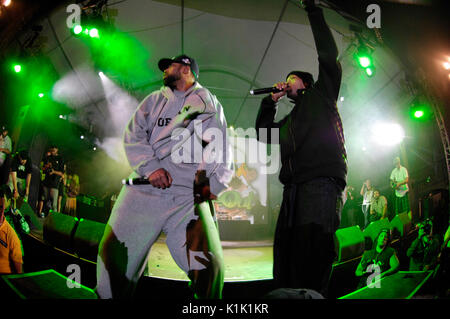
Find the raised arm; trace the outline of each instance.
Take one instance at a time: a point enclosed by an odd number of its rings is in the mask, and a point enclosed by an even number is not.
[[[337,59],[338,57],[338,50],[332,34],[324,18],[322,9],[313,5],[313,1],[305,1],[306,5],[305,10],[307,11],[314,38],[315,43],[318,55],[319,65],[319,72],[318,79],[315,86],[321,91],[334,100],[337,100],[341,83],[342,71],[340,64]]]

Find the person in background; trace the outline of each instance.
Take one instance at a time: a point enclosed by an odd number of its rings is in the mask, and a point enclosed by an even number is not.
[[[12,143],[11,139],[8,135],[8,129],[5,125],[1,128],[0,139],[0,185],[7,184],[9,176],[10,166],[11,157],[10,157],[12,149]]]
[[[354,226],[358,224],[357,219],[357,209],[358,207],[356,199],[354,195],[355,190],[353,186],[347,185],[344,191],[344,197],[342,213],[341,218],[340,228],[344,228]]]
[[[390,177],[391,186],[395,190],[394,203],[394,211],[396,215],[403,213],[410,213],[409,195],[408,197],[409,186],[408,188],[409,175],[407,169],[401,165],[399,156],[394,159],[395,168],[392,171]]]
[[[362,209],[364,220],[363,228],[366,228],[369,223],[369,219],[370,206],[373,196],[373,188],[370,179],[367,179],[363,184],[360,193],[361,196],[363,196]]]
[[[438,263],[439,267],[436,268],[435,279],[437,283],[437,294],[438,298],[450,298],[450,225],[449,225],[443,239],[443,243],[440,249],[438,257]]]
[[[359,289],[369,284],[368,282],[368,277],[378,270],[379,274],[379,279],[395,273],[398,269],[400,265],[395,249],[390,246],[390,231],[387,229],[382,229],[374,241],[373,249],[365,251],[357,268],[354,274],[358,277],[361,277],[358,287]]]
[[[32,169],[32,164],[30,159],[26,150],[22,150],[15,155],[12,160],[11,165],[9,182],[8,183],[10,188],[13,193],[13,197],[17,200],[20,196],[24,201],[28,201],[28,197],[30,188]]]
[[[61,213],[63,212],[62,209],[63,204],[62,206],[63,199],[66,200],[66,195],[67,197],[66,191],[67,179],[68,177],[66,171],[66,165],[64,165],[64,171],[62,179],[60,181],[58,189],[58,200],[57,211]],[[64,205],[65,207],[65,203],[64,201]]]
[[[387,200],[385,196],[381,195],[380,194],[379,190],[374,189],[373,193],[373,197],[370,206],[369,224],[371,222],[378,221],[376,220],[387,218]]]
[[[43,158],[41,162],[40,163],[40,174],[39,191],[38,198],[39,198],[37,210],[39,216],[42,216],[42,213],[45,199],[45,195],[43,182],[44,182],[46,176],[45,174],[44,165],[47,161],[47,159],[50,155],[50,149],[48,149],[45,153]]]
[[[5,209],[10,206],[10,201],[12,196],[9,187],[3,184],[0,188],[0,274],[19,274],[23,272],[23,256],[21,242],[16,232],[5,217]]]
[[[76,217],[76,211],[77,195],[79,194],[80,190],[79,176],[76,174],[71,174],[73,175],[68,175],[67,186],[67,195],[64,213],[71,216]]]
[[[437,263],[440,247],[439,240],[433,236],[432,231],[432,224],[431,220],[427,220],[419,225],[418,236],[412,243],[407,251],[407,255],[410,259],[409,271],[425,271],[434,269]]]
[[[64,174],[64,163],[62,157],[58,153],[58,147],[54,146],[50,146],[50,155],[44,159],[44,163],[43,170],[45,174],[45,178],[43,182],[45,199],[44,200],[44,204],[49,201],[51,202],[51,210],[56,211],[58,210],[58,192],[59,184]],[[40,217],[44,218],[45,216],[44,212],[41,209],[40,213]]]

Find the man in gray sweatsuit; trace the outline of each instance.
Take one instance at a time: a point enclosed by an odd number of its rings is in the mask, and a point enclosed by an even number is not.
[[[185,55],[170,59],[160,59],[158,66],[163,73],[164,86],[146,97],[138,107],[126,129],[124,137],[124,148],[133,172],[129,178],[142,177],[149,181],[148,185],[124,185],[113,209],[100,245],[97,263],[97,292],[100,298],[116,298],[131,297],[146,266],[150,249],[162,230],[167,235],[166,242],[174,261],[191,278],[191,286],[197,298],[221,298],[224,268],[221,252],[211,248],[211,241],[218,241],[217,228],[205,226],[205,219],[212,219],[211,214],[199,216],[197,203],[215,198],[231,179],[231,150],[226,138],[226,122],[222,107],[215,96],[197,82],[199,70],[195,60]],[[194,184],[204,186],[194,197]]]

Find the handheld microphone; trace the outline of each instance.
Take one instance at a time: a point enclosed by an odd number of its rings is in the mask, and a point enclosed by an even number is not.
[[[279,89],[275,87],[269,87],[267,88],[263,88],[250,90],[250,94],[255,95],[265,94],[272,93],[278,93],[284,91]]]
[[[123,185],[141,185],[150,184],[150,183],[148,179],[144,177],[141,177],[137,178],[123,179],[122,182]]]

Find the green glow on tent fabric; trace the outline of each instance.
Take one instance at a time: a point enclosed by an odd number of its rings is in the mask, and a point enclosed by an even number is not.
[[[106,28],[99,28],[100,39],[85,38],[84,41],[90,50],[92,61],[94,62],[95,68],[101,70],[107,76],[120,84],[132,83],[135,85],[144,85],[154,76],[151,72],[151,68],[148,63],[150,56],[149,49],[145,47],[140,41],[128,34],[119,31]]]

